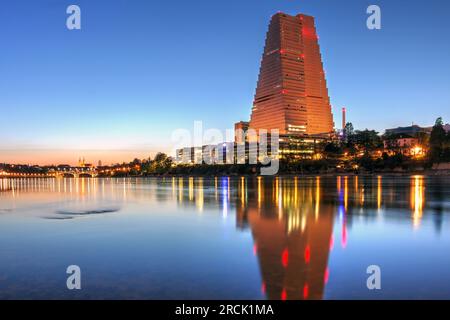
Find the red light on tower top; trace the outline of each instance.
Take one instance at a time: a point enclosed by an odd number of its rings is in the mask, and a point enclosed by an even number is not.
[[[324,284],[327,284],[329,279],[329,268],[327,267],[324,274]]]

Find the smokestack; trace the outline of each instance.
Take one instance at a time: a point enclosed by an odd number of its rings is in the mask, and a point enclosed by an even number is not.
[[[346,125],[346,109],[344,106],[342,109],[342,130],[344,130]]]

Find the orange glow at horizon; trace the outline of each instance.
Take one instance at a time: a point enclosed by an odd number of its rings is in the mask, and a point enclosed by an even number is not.
[[[158,152],[151,150],[146,151],[124,150],[0,150],[0,163],[19,164],[42,165],[40,166],[65,164],[70,165],[77,165],[79,158],[85,158],[86,162],[97,165],[98,161],[101,161],[103,165],[127,162],[132,162],[135,158],[142,159],[146,159],[153,156]]]

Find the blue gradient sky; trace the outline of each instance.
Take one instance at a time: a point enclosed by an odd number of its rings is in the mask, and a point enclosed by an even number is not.
[[[341,123],[339,108],[346,105],[349,119],[356,128],[373,128],[381,132],[388,127],[411,124],[432,125],[439,115],[450,121],[450,2],[445,0],[388,1],[382,0],[296,0],[193,0],[159,1],[54,0],[2,1],[0,13],[0,34],[2,46],[0,53],[0,162],[45,163],[73,163],[83,154],[89,161],[128,161],[136,157],[146,157],[158,150],[170,152],[171,132],[178,128],[192,129],[194,120],[202,120],[206,128],[231,129],[234,122],[249,118],[267,26],[271,15],[279,10],[291,14],[303,13],[315,16],[336,125]],[[382,31],[369,31],[366,27],[366,7],[371,4],[379,4],[382,10]],[[66,30],[66,7],[71,4],[80,5],[82,12],[82,31]]]

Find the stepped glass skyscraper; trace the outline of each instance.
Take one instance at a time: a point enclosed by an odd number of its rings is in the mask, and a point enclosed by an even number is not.
[[[334,123],[330,103],[315,25],[313,17],[301,14],[293,16],[282,13],[277,13],[272,17],[267,34],[254,101],[249,127],[256,130],[265,129],[278,129],[281,135],[297,134],[302,135],[313,135],[328,134],[333,132]]]

